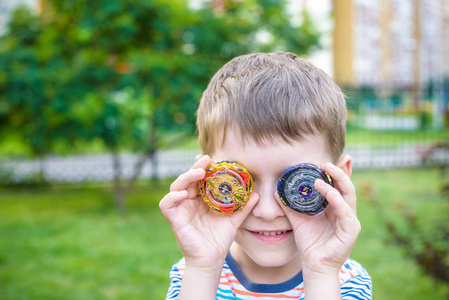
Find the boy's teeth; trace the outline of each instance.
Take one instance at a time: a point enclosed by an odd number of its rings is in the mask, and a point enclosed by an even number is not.
[[[282,231],[278,231],[276,232],[256,232],[259,234],[269,236],[273,236],[278,235],[286,232]]]

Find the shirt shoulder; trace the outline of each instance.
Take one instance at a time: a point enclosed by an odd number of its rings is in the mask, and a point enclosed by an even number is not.
[[[242,299],[246,299],[244,289],[240,283],[236,278],[233,272],[230,268],[226,261],[222,270],[219,285],[217,290],[216,299],[217,300]],[[170,284],[169,289],[166,296],[166,300],[171,300],[178,299],[181,287],[182,277],[184,273],[185,267],[185,259],[183,258],[173,265],[170,274]],[[235,296],[239,295],[240,297]]]
[[[340,274],[339,274],[341,282],[342,283],[348,280],[357,276],[369,276],[368,272],[366,270],[361,264],[354,260],[350,258],[348,258],[343,265],[340,270]]]
[[[170,278],[170,285],[168,291],[167,290],[166,300],[178,299],[181,287],[182,277],[184,272],[185,266],[185,261],[183,257],[182,259],[173,265],[171,269],[169,274]]]
[[[339,276],[340,278],[342,299],[360,299],[365,300],[372,299],[372,281],[370,276],[366,270],[361,264],[354,260],[350,258],[348,258],[341,268]]]
[[[185,259],[183,258],[178,261],[178,262],[173,265],[171,270],[170,273],[178,273],[182,276],[184,272],[185,268]]]

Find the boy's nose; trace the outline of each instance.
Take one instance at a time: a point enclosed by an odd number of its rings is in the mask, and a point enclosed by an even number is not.
[[[259,201],[253,209],[252,214],[257,217],[262,218],[267,221],[272,221],[277,218],[285,215],[282,209],[279,205],[275,198],[276,185],[262,185],[260,186],[256,186],[255,190],[259,195]]]

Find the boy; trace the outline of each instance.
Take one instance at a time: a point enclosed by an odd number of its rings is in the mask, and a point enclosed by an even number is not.
[[[184,258],[173,266],[167,299],[307,299],[371,299],[371,279],[363,267],[348,257],[360,231],[360,224],[357,218],[355,189],[351,181],[352,159],[348,156],[340,157],[344,148],[346,110],[344,97],[341,91],[326,74],[308,62],[291,53],[277,52],[268,54],[257,53],[234,58],[215,74],[202,96],[197,115],[199,142],[204,156],[198,157],[191,169],[177,178],[172,184],[169,192],[160,202],[161,211],[170,223]],[[199,195],[197,183],[205,176],[205,170],[210,163],[232,160],[244,166],[254,179],[255,188],[244,208],[232,214],[219,214],[211,211]],[[335,188],[321,180],[315,181],[315,188],[328,199],[329,205],[325,210],[315,215],[301,214],[282,204],[276,188],[278,180],[285,170],[300,163],[311,163],[321,167],[333,178]]]

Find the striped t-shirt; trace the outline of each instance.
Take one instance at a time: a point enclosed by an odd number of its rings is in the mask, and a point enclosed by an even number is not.
[[[235,261],[229,253],[224,264],[217,292],[216,299],[220,300],[241,299],[239,300],[270,299],[304,299],[305,295],[303,278],[301,272],[291,279],[283,283],[277,284],[260,284],[251,282],[243,273]],[[348,258],[340,270],[340,278],[342,299],[372,299],[372,284],[370,276],[364,268],[357,262]],[[175,264],[170,272],[171,283],[167,294],[166,299],[178,299],[181,286],[182,277],[186,262],[182,259]]]

